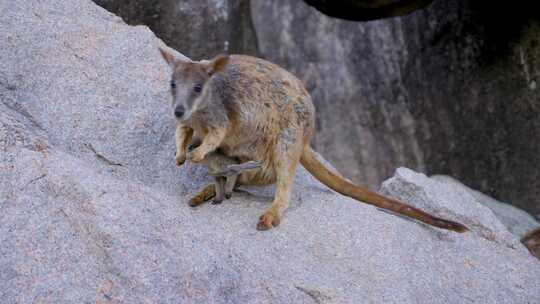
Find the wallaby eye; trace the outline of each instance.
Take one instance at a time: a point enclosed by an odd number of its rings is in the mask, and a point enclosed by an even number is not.
[[[171,89],[175,89],[176,87],[176,82],[173,80],[172,79],[170,83]]]
[[[200,93],[202,90],[202,85],[200,84],[196,84],[198,85],[195,85],[193,89],[196,93]]]

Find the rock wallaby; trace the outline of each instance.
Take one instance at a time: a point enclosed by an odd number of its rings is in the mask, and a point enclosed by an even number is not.
[[[214,183],[216,194],[213,200],[213,204],[220,204],[223,200],[231,198],[238,177],[242,172],[255,169],[261,166],[261,162],[251,161],[240,164],[238,160],[234,158],[226,156],[217,150],[216,151],[208,153],[200,163],[208,168],[208,174],[214,177],[216,183]],[[200,145],[200,141],[196,141],[189,146],[189,150],[191,151]],[[188,152],[188,159],[190,158],[190,154]]]
[[[200,162],[209,153],[218,148],[227,156],[239,159],[240,163],[251,161],[261,161],[261,168],[241,173],[237,181],[238,185],[265,185],[276,183],[276,192],[271,206],[259,218],[257,229],[266,230],[279,225],[284,211],[288,207],[291,190],[297,166],[300,162],[317,179],[335,191],[360,201],[410,217],[430,225],[459,232],[467,231],[466,227],[461,224],[433,216],[421,210],[353,184],[327,168],[320,162],[309,144],[314,133],[315,121],[315,110],[310,96],[299,79],[273,63],[254,57],[239,55],[221,55],[211,60],[198,62],[178,60],[168,50],[160,49],[162,56],[173,70],[170,84],[176,121],[176,164],[180,166],[186,159],[186,149],[194,133],[203,141],[190,155],[191,161]],[[216,193],[215,184],[209,184],[190,200],[190,205],[195,206],[214,197]]]

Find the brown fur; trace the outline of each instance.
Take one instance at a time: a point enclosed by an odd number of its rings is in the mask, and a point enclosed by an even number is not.
[[[354,185],[329,170],[315,158],[309,144],[314,132],[315,110],[310,97],[300,80],[275,64],[254,57],[238,55],[230,55],[225,65],[215,63],[217,59],[222,62],[223,57],[207,62],[188,62],[174,61],[171,65],[173,69],[173,80],[182,84],[182,89],[177,88],[173,89],[173,107],[184,107],[188,109],[183,117],[178,117],[177,140],[177,161],[185,158],[185,141],[193,131],[202,139],[202,144],[192,152],[191,159],[196,162],[203,160],[206,155],[218,148],[227,156],[237,158],[242,162],[255,160],[263,163],[260,169],[242,173],[239,178],[239,183],[246,185],[265,185],[277,183],[276,193],[271,207],[259,218],[258,229],[267,230],[280,223],[283,212],[287,208],[297,165],[301,162],[304,167],[319,180],[337,192],[382,208],[403,214],[436,227],[462,232],[467,230],[463,225],[434,217],[420,210]],[[215,188],[210,184],[194,197],[198,205],[215,194]],[[201,93],[193,94],[192,89],[201,83],[205,85]],[[201,76],[205,71],[207,76]]]
[[[521,241],[528,249],[531,253],[533,255],[539,259],[540,259],[540,228],[536,228],[525,235],[521,240]]]

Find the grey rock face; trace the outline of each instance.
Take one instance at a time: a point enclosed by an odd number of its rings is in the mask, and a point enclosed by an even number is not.
[[[251,20],[250,11],[250,0],[199,0],[195,1],[185,0],[94,0],[95,3],[120,16],[129,24],[136,25],[142,24],[147,26],[169,45],[192,59],[210,58],[221,53],[231,53],[257,55],[258,53],[256,37]]]
[[[324,16],[300,0],[252,1],[252,14],[261,53],[265,57],[286,67],[303,79],[312,95],[318,111],[316,149],[347,176],[358,182],[375,187],[399,166],[410,167],[423,172],[448,174],[497,199],[509,202],[536,215],[540,214],[540,183],[538,163],[540,159],[540,119],[539,100],[540,54],[538,10],[531,7],[532,1],[509,6],[506,2],[486,3],[476,1],[438,0],[427,8],[403,17],[369,22],[350,22]]]
[[[220,206],[204,205],[194,210],[186,205],[190,194],[208,180],[204,172],[194,167],[175,168],[173,158],[173,121],[168,93],[168,70],[156,47],[162,43],[145,27],[132,27],[87,0],[30,0],[26,1],[0,1],[0,151],[0,298],[2,303],[292,303],[347,303],[370,302],[401,303],[456,303],[464,300],[480,303],[533,303],[540,291],[540,263],[529,255],[488,209],[475,202],[467,192],[456,193],[453,189],[405,169],[384,185],[385,192],[444,217],[462,221],[472,229],[472,233],[460,234],[439,230],[391,215],[335,194],[317,183],[302,170],[298,173],[291,205],[281,226],[265,233],[254,230],[257,219],[271,201],[272,189],[247,189]]]

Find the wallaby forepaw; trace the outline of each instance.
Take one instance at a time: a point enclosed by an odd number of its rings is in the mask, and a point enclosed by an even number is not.
[[[280,218],[278,215],[271,211],[267,211],[266,213],[261,216],[260,215],[259,221],[257,225],[257,230],[264,231],[264,230],[268,230],[279,225],[280,223]]]
[[[188,153],[188,157],[190,160],[191,161],[196,163],[201,161],[205,158],[206,154],[207,153],[203,151],[198,148],[192,151],[193,152]]]

